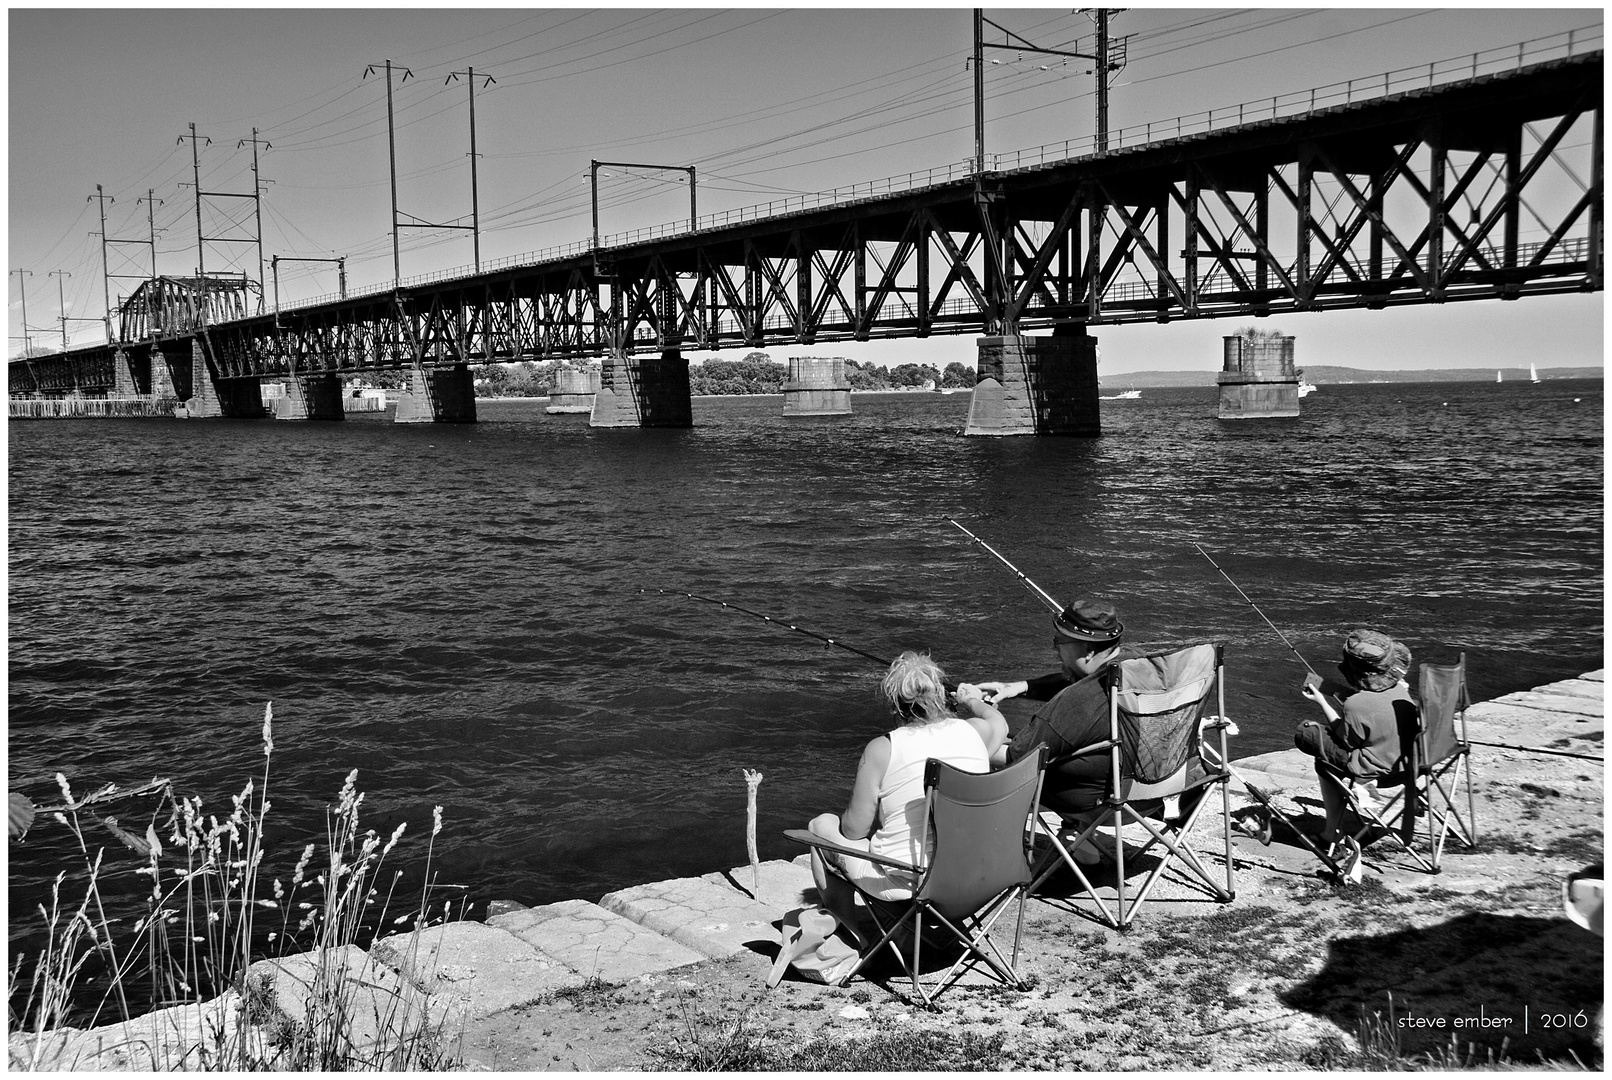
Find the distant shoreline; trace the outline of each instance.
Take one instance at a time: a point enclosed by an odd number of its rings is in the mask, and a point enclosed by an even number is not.
[[[1529,374],[1527,366],[1436,369],[1372,370],[1328,365],[1299,365],[1303,379],[1318,386],[1330,385],[1472,382],[1493,383],[1497,371],[1501,373],[1503,383],[1529,383]],[[1149,370],[1145,371],[1115,373],[1101,377],[1099,386],[1103,389],[1130,388],[1215,387],[1218,370],[1167,371]],[[1604,379],[1604,369],[1599,367],[1542,368],[1538,371],[1541,382],[1569,379]]]

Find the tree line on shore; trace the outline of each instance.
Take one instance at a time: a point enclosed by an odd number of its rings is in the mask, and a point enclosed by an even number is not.
[[[765,351],[753,351],[738,360],[708,360],[689,368],[690,393],[696,395],[780,394],[789,374],[787,364],[772,360]],[[930,388],[971,388],[975,382],[975,371],[960,362],[949,363],[943,370],[929,364],[906,363],[890,368],[844,359],[845,374],[852,390],[867,391]],[[559,361],[535,362],[479,364],[473,371],[477,397],[546,397],[554,391]]]

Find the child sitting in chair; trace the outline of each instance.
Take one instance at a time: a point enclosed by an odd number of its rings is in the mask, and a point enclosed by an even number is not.
[[[1381,631],[1363,628],[1352,631],[1345,639],[1338,670],[1343,680],[1341,685],[1312,674],[1307,676],[1301,692],[1322,707],[1328,722],[1305,720],[1295,732],[1295,745],[1314,758],[1326,817],[1321,843],[1333,846],[1345,838],[1343,821],[1348,802],[1345,786],[1348,780],[1367,781],[1389,774],[1400,757],[1400,716],[1407,709],[1415,709],[1405,680],[1411,661],[1410,649]]]

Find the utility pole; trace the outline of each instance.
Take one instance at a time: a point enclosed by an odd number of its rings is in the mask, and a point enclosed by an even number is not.
[[[983,51],[987,48],[1011,50],[1017,53],[1028,52],[1061,57],[1068,58],[1096,60],[1091,54],[1072,51],[1041,48],[1030,43],[1022,37],[984,17],[982,9],[974,9],[974,48],[972,62],[974,68],[976,175],[984,173],[984,108]],[[1000,44],[984,41],[984,27],[987,25],[1002,32],[1005,40]],[[1100,100],[1099,129],[1106,134],[1106,93]]]
[[[59,304],[62,341],[62,349],[64,353],[68,350],[67,319],[65,314],[64,283],[65,278],[70,277],[70,273],[64,270],[50,271],[48,276],[59,276]]]
[[[95,199],[100,201],[100,219],[101,225],[100,234],[103,259],[103,296],[105,316],[105,327],[106,341],[109,345],[113,342],[110,314],[109,268],[108,264],[105,213],[106,201],[116,202],[114,197],[105,195],[101,185],[96,184],[96,195],[87,197],[87,201]]]
[[[151,263],[152,267],[151,276],[153,280],[157,277],[156,251],[154,219],[154,205],[163,204],[163,200],[155,200],[154,195],[154,189],[148,189],[148,196],[143,200],[148,206],[148,224],[150,236],[149,242],[151,253]]]
[[[1096,105],[1097,150],[1101,153],[1108,149],[1108,77],[1109,55],[1108,25],[1110,14],[1107,8],[1097,8],[1094,16],[1096,23],[1096,74],[1097,78]]]
[[[472,191],[472,224],[474,263],[476,271],[480,271],[479,240],[479,205],[478,198],[476,132],[474,102],[474,89],[476,74],[473,67],[468,67],[464,73],[469,93],[470,150]],[[496,79],[483,72],[484,86],[496,84]],[[461,73],[453,71],[444,83],[455,81]]]
[[[386,85],[390,184],[391,196],[391,225],[394,256],[394,292],[398,287],[400,276],[400,254],[398,234],[397,182],[396,175],[395,133],[392,85],[392,62],[390,58],[384,61]],[[367,77],[376,70],[376,65],[371,64],[366,67],[363,78]],[[405,67],[402,82],[406,82],[413,73]]]
[[[1033,45],[1019,35],[985,18],[982,9],[974,9],[974,51],[972,61],[975,71],[976,173],[984,172],[983,49],[991,48],[1066,57],[1093,61],[1093,67],[1087,74],[1096,73],[1096,132],[1094,142],[1097,152],[1106,152],[1108,145],[1108,73],[1124,68],[1127,37],[1111,43],[1109,32],[1109,18],[1123,9],[1075,9],[1091,16],[1096,24],[1096,41],[1094,53],[1040,48]],[[1004,42],[999,44],[983,41],[983,29],[986,24],[1004,33]]]
[[[189,125],[193,154],[193,169],[195,200],[195,213],[198,242],[197,277],[195,301],[198,324],[205,326],[206,299],[205,294],[206,287],[203,234],[201,210],[201,192],[199,176],[199,154],[197,142],[196,126],[192,121]],[[178,142],[183,142],[186,136],[181,136]],[[210,145],[210,138],[202,137]]]
[[[983,30],[984,22],[982,9],[973,9],[973,53],[972,60],[974,69],[975,159],[975,174],[977,179],[984,173],[984,92],[983,69]]]
[[[280,307],[279,298],[278,273],[278,263],[284,261],[334,263],[338,264],[339,284],[339,294],[342,299],[346,299],[346,288],[345,257],[333,257],[329,258],[317,257],[296,257],[274,256],[271,260],[274,284],[274,313],[278,317]]]
[[[263,182],[259,177],[258,144],[258,129],[253,128],[250,140],[241,140],[238,144],[238,149],[249,141],[253,146],[253,158],[252,169],[254,180],[254,191],[253,196],[255,208],[258,256],[259,262],[259,313],[262,313],[265,301],[264,292],[264,265],[261,214],[261,198]],[[272,149],[272,144],[265,140],[261,143],[265,150]]]
[[[24,346],[23,357],[27,358],[31,351],[31,344],[28,334],[28,328],[26,312],[26,300],[24,276],[32,276],[32,272],[24,269],[19,269],[8,272],[19,277],[19,288],[21,292],[22,320]]]
[[[627,169],[641,169],[665,171],[678,171],[687,173],[690,181],[690,228],[692,232],[697,226],[696,179],[696,167],[686,166],[602,161],[594,160],[590,162],[590,178],[593,226],[593,247],[597,250],[599,242],[598,207],[597,182],[598,170],[602,167],[611,167]]]

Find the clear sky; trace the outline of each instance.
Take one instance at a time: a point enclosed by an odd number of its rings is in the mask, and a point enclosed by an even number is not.
[[[104,309],[96,184],[107,193],[107,237],[144,241],[154,219],[159,273],[193,274],[198,255],[189,124],[197,125],[203,192],[250,193],[253,129],[260,141],[265,258],[345,258],[353,287],[391,279],[385,80],[365,67],[393,60],[399,211],[429,224],[470,223],[469,92],[463,74],[474,67],[483,261],[585,241],[591,233],[588,176],[590,159],[696,165],[701,214],[962,161],[973,154],[970,8],[961,7],[648,9],[495,7],[459,10],[391,5],[341,8],[59,7],[9,10],[9,354],[21,352],[24,291],[29,335],[60,341],[59,315],[98,320]],[[1132,36],[1111,93],[1111,129],[1150,122],[1588,28],[1600,37],[1601,8],[1230,8],[1141,6],[1113,16],[1112,33]],[[1379,368],[1602,364],[1602,298],[1596,295],[1386,311],[1309,314],[1266,322],[1298,337],[1299,362]],[[1092,134],[1092,76],[999,52],[987,78],[987,151],[999,152]],[[1219,367],[1219,338],[1240,324],[1217,321],[1101,328],[1105,372]],[[679,173],[617,171],[601,180],[601,231],[610,235],[687,216],[687,188]],[[250,200],[208,196],[202,210],[206,269],[259,275]],[[769,349],[773,356],[839,354],[883,363],[974,361],[973,337]],[[987,17],[1045,48],[1091,49],[1092,19],[1066,6],[986,10]],[[403,230],[403,277],[470,264],[472,242],[464,230]],[[337,291],[333,265],[282,263],[280,293],[286,301]],[[151,270],[149,246],[110,244],[113,300]],[[69,322],[74,344],[102,340],[99,323]]]

